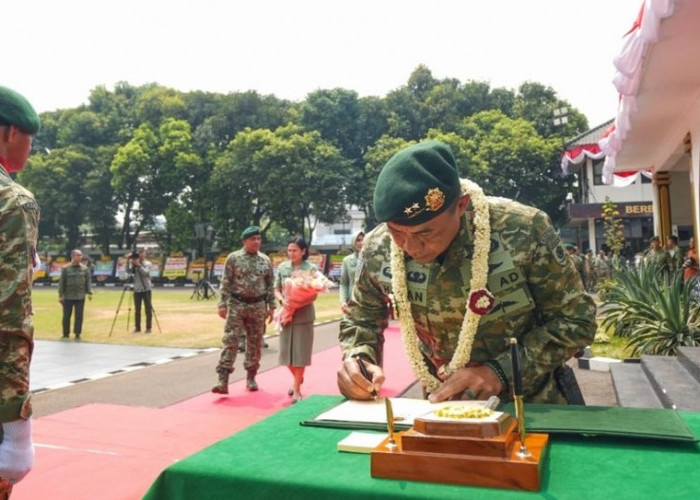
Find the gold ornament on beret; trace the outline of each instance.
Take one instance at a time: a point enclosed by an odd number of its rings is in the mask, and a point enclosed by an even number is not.
[[[425,211],[434,212],[439,211],[444,204],[445,200],[445,193],[439,188],[435,187],[428,190],[426,195],[424,196],[425,206],[421,207],[419,203],[415,202],[405,208],[404,211],[407,217],[411,218]]]
[[[427,206],[426,210],[435,212],[439,210],[443,205],[445,201],[445,194],[438,188],[433,188],[428,190],[427,194],[425,196],[425,201]]]

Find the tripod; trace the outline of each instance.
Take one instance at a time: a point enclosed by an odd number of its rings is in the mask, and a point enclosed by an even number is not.
[[[208,300],[211,298],[216,298],[218,294],[214,287],[211,284],[208,279],[209,271],[205,266],[204,273],[204,278],[199,280],[196,285],[194,290],[191,296],[191,300],[195,298],[199,300],[203,299]],[[197,270],[192,272],[197,275],[201,275],[202,271]]]
[[[125,296],[128,291],[132,291],[131,296],[128,302],[128,308],[126,328],[128,333],[131,314],[131,305],[133,302],[133,283],[129,282],[124,285],[118,304],[109,334],[109,338],[111,336]],[[152,300],[145,304],[148,308],[150,303],[150,310],[158,328],[158,332],[162,333],[161,329],[155,310],[152,305]],[[133,279],[133,275],[130,280]]]

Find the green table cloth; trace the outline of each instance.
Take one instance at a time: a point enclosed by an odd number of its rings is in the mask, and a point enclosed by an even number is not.
[[[700,498],[700,447],[695,443],[668,442],[600,437],[552,436],[539,493],[372,478],[370,474],[370,455],[337,452],[336,444],[351,432],[344,429],[305,427],[298,424],[343,400],[337,396],[312,396],[169,467],[160,474],[145,496],[147,500],[259,498],[294,499],[461,499],[468,498],[491,499],[539,498],[554,499],[613,499],[668,498],[689,499]],[[680,414],[696,435],[700,435],[700,412]]]

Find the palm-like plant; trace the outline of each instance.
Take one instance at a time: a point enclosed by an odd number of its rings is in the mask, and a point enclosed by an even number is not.
[[[610,329],[615,336],[622,337],[631,337],[634,333],[636,311],[647,309],[651,303],[652,299],[650,291],[659,286],[658,269],[654,266],[648,266],[642,263],[637,269],[614,268],[611,280],[605,282],[602,297],[606,303],[605,318],[601,323],[606,329]]]
[[[614,278],[615,284],[611,287],[607,298],[610,304],[606,317],[603,321],[604,326],[613,328],[616,335],[628,337],[628,346],[632,347],[634,355],[645,354],[670,355],[676,354],[679,346],[700,346],[700,308],[692,297],[693,281],[684,282],[682,272],[675,273],[669,285],[668,276],[653,266],[642,265],[638,270],[621,272]]]

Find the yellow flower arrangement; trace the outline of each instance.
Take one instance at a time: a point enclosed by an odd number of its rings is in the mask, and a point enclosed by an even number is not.
[[[469,362],[474,341],[481,315],[488,311],[493,303],[493,297],[486,289],[488,274],[488,258],[490,247],[490,226],[488,202],[481,188],[476,184],[463,178],[461,182],[462,192],[469,196],[474,210],[473,224],[475,228],[474,251],[472,263],[472,275],[470,283],[470,296],[467,301],[466,310],[457,345],[452,358],[448,365],[440,367],[438,373],[442,380],[435,377],[429,372],[420,350],[420,344],[412,314],[406,283],[405,252],[392,241],[391,248],[392,287],[401,325],[404,349],[415,373],[429,392],[436,390],[444,380]],[[469,307],[474,303],[478,307]]]

